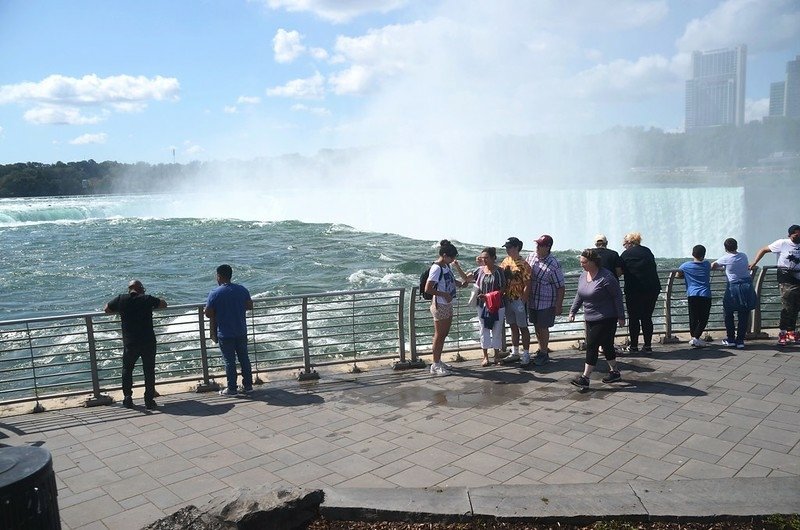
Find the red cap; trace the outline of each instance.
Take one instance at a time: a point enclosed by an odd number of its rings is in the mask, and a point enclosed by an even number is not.
[[[538,245],[549,247],[551,248],[553,245],[553,238],[549,235],[545,234],[541,236],[535,241]]]

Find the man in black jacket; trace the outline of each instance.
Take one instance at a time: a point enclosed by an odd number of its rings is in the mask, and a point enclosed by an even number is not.
[[[154,309],[162,309],[167,307],[166,301],[146,294],[143,284],[138,280],[132,280],[128,287],[128,293],[117,296],[106,304],[104,311],[109,314],[114,313],[120,314],[123,339],[123,355],[122,384],[124,397],[123,404],[126,408],[133,408],[132,393],[132,373],[137,359],[141,356],[145,383],[145,405],[148,410],[157,409],[157,404],[154,399],[155,395],[155,369],[156,341],[153,325],[152,313]]]

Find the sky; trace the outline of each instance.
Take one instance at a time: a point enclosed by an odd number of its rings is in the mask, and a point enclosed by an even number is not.
[[[73,0],[0,0],[0,163],[74,161],[83,160],[161,163],[261,158],[293,153],[311,156],[323,149],[420,144],[533,134],[594,134],[619,125],[683,131],[685,85],[693,51],[748,45],[746,120],[760,119],[767,113],[770,82],[784,80],[786,63],[800,54],[800,1],[794,0],[443,0]]]

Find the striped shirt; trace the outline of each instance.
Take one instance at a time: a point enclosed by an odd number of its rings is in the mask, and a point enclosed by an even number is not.
[[[565,287],[565,282],[563,272],[559,262],[554,255],[550,254],[543,259],[540,260],[536,252],[532,252],[528,257],[526,261],[531,265],[532,272],[531,281],[531,287],[529,301],[529,309],[540,310],[554,307],[556,303],[556,297],[558,289]]]

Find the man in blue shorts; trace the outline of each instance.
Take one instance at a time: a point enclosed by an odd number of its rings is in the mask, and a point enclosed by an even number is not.
[[[211,291],[208,297],[204,314],[210,319],[211,338],[219,344],[225,364],[227,387],[219,391],[220,395],[233,396],[237,395],[237,374],[236,363],[237,357],[241,367],[242,375],[242,393],[249,394],[253,388],[252,372],[247,347],[246,310],[253,310],[253,303],[249,292],[245,287],[231,282],[232,274],[232,269],[229,265],[223,264],[216,268],[216,280],[219,286]]]

